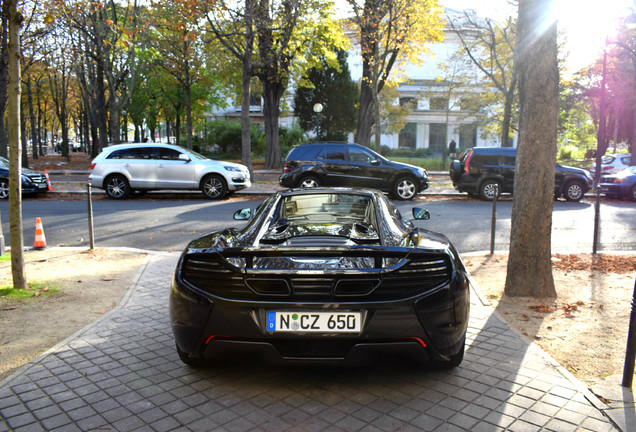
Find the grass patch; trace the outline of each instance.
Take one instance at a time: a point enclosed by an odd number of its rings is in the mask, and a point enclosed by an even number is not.
[[[17,289],[10,285],[0,286],[0,298],[11,300],[23,300],[36,297],[45,297],[60,292],[55,286],[47,283],[31,282],[27,284],[27,289]]]
[[[3,254],[5,255],[0,256],[0,262],[10,261],[11,257],[11,254],[9,253]]]

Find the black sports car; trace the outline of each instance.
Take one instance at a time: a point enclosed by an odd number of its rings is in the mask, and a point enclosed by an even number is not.
[[[314,188],[281,191],[267,198],[253,213],[249,208],[237,211],[233,218],[249,221],[243,229],[230,228],[205,235],[190,242],[180,258],[174,276],[170,299],[171,322],[180,359],[188,365],[203,365],[208,360],[223,360],[237,355],[247,359],[260,354],[264,360],[291,362],[320,362],[365,363],[387,353],[440,367],[455,367],[462,362],[469,311],[469,279],[458,253],[445,236],[413,226],[383,194],[375,190]],[[414,219],[429,219],[425,209],[413,208]]]

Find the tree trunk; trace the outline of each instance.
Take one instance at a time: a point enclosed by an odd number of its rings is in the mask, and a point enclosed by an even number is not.
[[[362,145],[369,147],[372,132],[375,121],[374,120],[373,90],[363,79],[361,86],[357,129],[355,137],[355,142]]]
[[[20,129],[21,131],[20,140],[22,151],[21,163],[23,168],[29,168],[28,151],[28,146],[26,132],[26,124],[23,107],[21,105],[20,114]]]
[[[520,117],[520,136],[517,154],[511,226],[510,250],[505,288],[505,295],[510,296],[555,297],[556,293],[552,274],[551,257],[551,227],[554,190],[557,135],[558,103],[558,79],[556,23],[546,29],[542,11],[551,9],[551,0],[520,0],[519,7],[517,46],[519,81]],[[536,28],[543,28],[543,32],[537,33]]]
[[[187,83],[185,87],[185,91],[186,93],[185,97],[186,107],[186,145],[188,149],[192,149],[192,142],[193,132],[192,117],[191,94],[190,95],[191,89],[191,85],[189,82],[189,73],[186,74]]]
[[[635,167],[636,163],[636,108],[633,112],[632,132],[631,151],[631,161],[630,165]],[[632,60],[634,71],[634,79],[636,80],[636,53],[636,49],[632,53]],[[636,85],[636,81],[634,82],[635,87]]]
[[[266,144],[265,169],[278,169],[282,167],[280,144],[279,127],[278,123],[279,113],[280,97],[282,93],[280,84],[268,82],[266,79],[262,80],[263,90],[264,108],[263,108]]]
[[[26,277],[24,257],[23,253],[24,245],[23,241],[21,179],[22,168],[20,164],[21,157],[20,132],[21,73],[20,68],[20,30],[23,19],[22,15],[17,11],[17,0],[5,0],[8,4],[9,29],[7,55],[9,72],[8,77],[8,97],[7,114],[9,126],[10,167],[9,174],[9,210],[12,276],[14,289],[26,289]]]
[[[120,117],[119,116],[120,113],[117,106],[115,97],[110,93],[108,100],[108,117],[109,133],[110,141],[114,144],[122,143],[121,142]]]
[[[378,94],[377,89],[373,92],[373,96],[374,118],[376,119],[375,124],[375,150],[377,153],[381,153],[381,130],[380,111],[380,107]]]
[[[242,92],[241,115],[241,130],[242,152],[242,162],[248,169],[251,176],[253,169],[252,170],[251,149],[250,118],[249,116],[250,106],[250,89],[251,67],[251,49],[249,53],[246,51],[243,61],[242,80]]]
[[[38,159],[39,155],[39,151],[38,150],[39,146],[39,142],[37,130],[37,126],[33,106],[33,97],[32,92],[31,77],[29,76],[27,80],[27,102],[28,104],[31,129],[32,153],[33,159]]]
[[[174,136],[175,136],[175,144],[179,145],[180,143],[181,122],[181,117],[179,113],[179,107],[174,110],[176,111],[175,118]]]
[[[8,61],[8,41],[9,21],[8,21],[10,1],[2,1],[1,19],[2,25],[1,31],[0,52],[0,156],[4,157],[8,157],[8,139],[4,124],[5,112],[7,105],[7,88],[9,68]]]
[[[631,145],[631,161],[630,165],[632,166],[636,165],[636,110],[635,108],[633,115],[633,135]]]
[[[250,173],[250,177],[253,178],[253,171],[251,155],[251,144],[250,121],[249,113],[250,111],[250,87],[252,71],[252,64],[254,40],[253,23],[253,5],[252,0],[245,0],[245,50],[241,59],[242,67],[242,81],[241,114],[240,118],[241,124],[241,132],[242,164],[246,166]]]
[[[511,147],[510,136],[510,129],[512,113],[512,108],[513,104],[516,85],[511,87],[510,91],[505,95],[505,101],[503,117],[502,121],[501,140],[501,147]]]
[[[106,110],[105,112],[106,105],[105,98],[104,75],[103,66],[98,62],[97,67],[96,82],[95,80],[96,90],[95,88],[96,96],[95,105],[97,126],[99,135],[98,140],[93,142],[92,157],[97,156],[102,149],[108,145],[108,132]]]

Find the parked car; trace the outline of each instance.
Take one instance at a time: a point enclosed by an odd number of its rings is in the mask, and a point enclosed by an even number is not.
[[[479,197],[485,200],[494,200],[495,192],[512,194],[515,175],[516,148],[486,147],[475,147],[463,151],[457,159],[451,162],[449,173],[454,186],[459,192],[467,192],[470,196]],[[555,198],[563,197],[569,201],[580,201],[583,197],[592,187],[593,181],[589,172],[579,168],[563,166],[557,163],[555,175]]]
[[[600,180],[600,190],[609,198],[621,197],[636,201],[636,166],[631,166],[616,174],[610,175],[603,175]]]
[[[291,188],[302,187],[334,186],[339,187],[360,187],[373,188],[388,192],[396,199],[411,200],[420,192],[429,187],[429,179],[425,169],[411,165],[388,160],[366,147],[356,144],[332,142],[317,142],[303,144],[293,147],[285,158],[283,169],[283,173],[279,180],[280,185]]]
[[[617,153],[613,154],[606,154],[601,157],[601,175],[614,174],[619,172],[629,167],[631,163],[631,154],[623,153]],[[590,170],[593,174],[595,172],[596,162],[594,162]]]
[[[129,197],[133,191],[143,192],[153,190],[201,190],[209,199],[221,199],[234,192],[251,186],[250,175],[246,166],[236,163],[212,160],[195,152],[178,146],[167,144],[144,143],[142,144],[125,144],[115,145],[105,148],[92,162],[88,181],[94,187],[104,189],[109,197],[115,199],[124,199]]]
[[[45,175],[39,172],[26,168],[22,168],[21,185],[22,193],[25,194],[46,193],[48,190],[48,184]],[[0,157],[0,199],[7,199],[9,196],[9,162],[5,157]]]
[[[456,367],[463,359],[469,308],[469,280],[467,272],[456,250],[445,236],[415,226],[404,218],[387,197],[378,190],[355,188],[309,188],[279,191],[268,198],[253,212],[250,208],[236,211],[234,219],[249,221],[242,229],[230,228],[210,233],[190,242],[178,261],[170,296],[170,317],[178,354],[183,362],[190,365],[203,365],[209,360],[226,360],[234,357],[270,360],[285,363],[363,363],[389,353],[439,367]],[[421,221],[430,217],[425,209],[413,208],[414,218]]]

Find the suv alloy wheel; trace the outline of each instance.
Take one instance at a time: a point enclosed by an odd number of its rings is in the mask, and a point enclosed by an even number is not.
[[[492,201],[496,195],[498,198],[501,194],[501,187],[496,180],[485,180],[480,187],[480,197],[485,200]]]
[[[108,196],[113,199],[126,199],[130,194],[130,187],[127,180],[124,176],[120,175],[112,175],[106,179],[105,186],[105,190]]]

